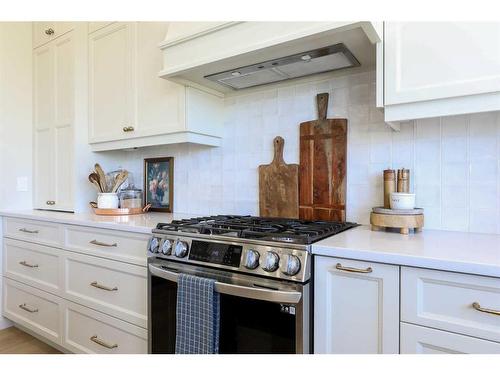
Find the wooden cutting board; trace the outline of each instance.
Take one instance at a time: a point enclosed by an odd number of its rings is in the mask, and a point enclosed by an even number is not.
[[[346,201],[346,171],[347,149],[347,119],[327,119],[328,93],[317,94],[317,102],[319,119],[306,122],[300,124],[300,168],[299,191],[299,218],[307,220],[322,220],[345,221],[346,217],[345,205]]]
[[[274,140],[274,158],[270,165],[259,165],[259,200],[260,216],[267,217],[295,218],[299,218],[298,199],[298,184],[299,164],[286,164],[283,159],[284,139],[278,136]]]

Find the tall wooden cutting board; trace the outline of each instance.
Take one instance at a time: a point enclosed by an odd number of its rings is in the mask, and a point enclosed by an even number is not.
[[[260,215],[264,217],[299,218],[298,191],[298,184],[299,164],[286,164],[283,158],[284,140],[281,136],[274,139],[274,158],[271,164],[259,166],[259,201]]]
[[[299,191],[299,215],[301,219],[310,220],[322,220],[345,221],[346,215],[345,209],[346,199],[347,120],[348,119],[327,119],[328,93],[317,94],[317,102],[319,119],[306,122],[300,124],[300,168]]]

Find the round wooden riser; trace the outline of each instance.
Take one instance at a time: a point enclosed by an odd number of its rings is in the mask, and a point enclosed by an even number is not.
[[[410,229],[414,229],[416,233],[417,232],[421,231],[424,225],[424,214],[412,215],[394,215],[380,214],[372,212],[370,217],[370,221],[373,231],[381,230],[384,228],[395,228],[399,229],[401,234],[409,235]]]

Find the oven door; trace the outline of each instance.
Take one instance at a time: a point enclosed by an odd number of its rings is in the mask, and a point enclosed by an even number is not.
[[[149,271],[149,353],[175,353],[177,282],[180,273],[191,274],[216,280],[215,289],[220,295],[220,323],[219,354],[237,353],[310,353],[309,326],[309,284],[303,284],[277,281],[259,277],[255,277],[157,259],[150,258]]]

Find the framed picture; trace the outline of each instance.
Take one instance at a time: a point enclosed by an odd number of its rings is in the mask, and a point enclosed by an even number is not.
[[[163,158],[152,158],[144,159],[144,199],[145,205],[151,204],[150,211],[168,212],[172,212],[173,206],[173,157],[165,157]]]

